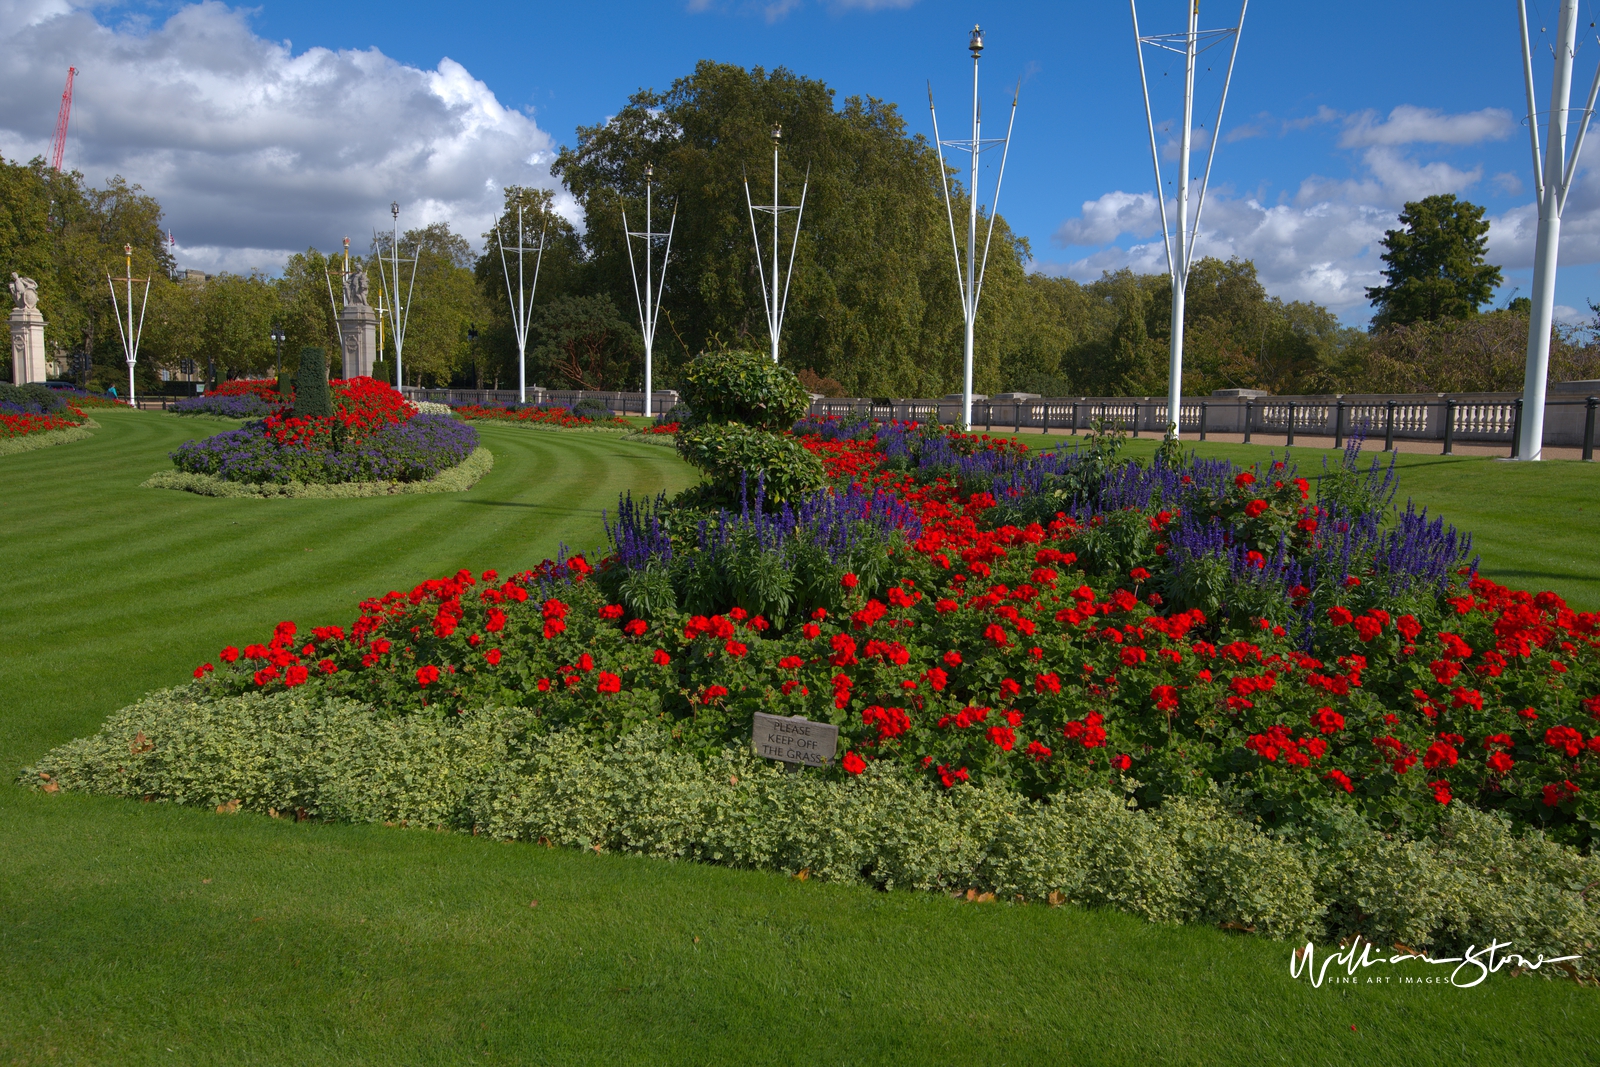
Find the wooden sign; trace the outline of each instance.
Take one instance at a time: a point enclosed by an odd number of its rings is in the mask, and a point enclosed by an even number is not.
[[[837,750],[838,728],[834,725],[810,721],[802,717],[780,717],[757,712],[754,716],[752,738],[753,748],[759,756],[784,762],[819,767],[831,765]]]

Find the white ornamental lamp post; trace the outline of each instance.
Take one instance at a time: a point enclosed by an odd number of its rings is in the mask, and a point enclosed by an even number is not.
[[[652,231],[652,200],[653,166],[648,164],[645,169],[646,189],[646,226],[643,232],[629,231],[625,208],[622,215],[644,346],[644,398],[643,413],[646,418],[653,417],[653,339],[656,331],[670,253],[671,240],[675,227],[675,205],[668,230],[664,233]],[[632,238],[644,239],[644,258],[645,274],[643,291],[641,296],[637,267],[632,252]],[[665,239],[660,285],[654,285],[652,272],[655,241]],[[774,332],[773,353],[776,362],[776,336]]]
[[[779,354],[779,340],[789,289],[809,182],[808,166],[799,206],[784,206],[779,203],[778,180],[778,161],[781,136],[781,125],[774,125],[772,132],[774,181],[773,203],[770,207],[753,205],[750,194],[747,174],[744,183],[755,246],[758,272],[769,330],[772,360],[777,363]],[[773,262],[771,292],[769,296],[755,219],[755,212],[770,213],[773,217]],[[798,213],[787,274],[783,276],[780,288],[779,253],[779,219],[782,214],[791,211]]]
[[[390,291],[390,308],[391,324],[396,351],[395,388],[403,389],[403,345],[414,287],[417,264],[420,257],[420,247],[414,250],[413,256],[405,259],[399,256],[398,227],[399,206],[397,202],[391,202],[391,213],[393,220],[390,269],[385,273],[381,249],[377,256],[380,272],[380,285]],[[405,300],[401,301],[401,289],[400,264],[408,261],[413,265]],[[378,241],[374,233],[374,245]]]
[[[141,280],[133,277],[131,271],[131,245],[124,245],[126,276],[114,278],[108,274],[108,284],[113,299],[114,315],[118,325],[128,370],[128,406],[136,406],[135,368],[151,278],[142,279],[144,283],[143,297],[140,303],[137,327],[134,322],[132,285]],[[123,320],[123,313],[118,304],[115,286],[115,281],[124,281],[126,286],[126,326]]]
[[[1578,0],[1562,0],[1554,51],[1554,71],[1544,155],[1541,161],[1539,128],[1525,2],[1519,0],[1518,6],[1538,219],[1520,432],[1516,456],[1529,461],[1541,460],[1551,334],[1562,215],[1600,87],[1600,68],[1596,72],[1569,155],[1566,148],[1570,117],[1569,105],[1578,16]]]
[[[975,324],[994,224],[998,214],[998,202],[1020,91],[1020,79],[1014,94],[1005,138],[981,138],[981,110],[978,93],[978,66],[984,43],[981,28],[974,26],[968,44],[973,64],[972,136],[968,139],[941,140],[930,82],[928,91],[935,143],[939,152],[942,185],[945,196],[964,320],[963,394],[961,418],[961,429],[971,429],[972,419],[975,339]],[[964,260],[958,245],[947,171],[942,152],[945,147],[970,153],[970,168],[966,252]],[[978,226],[978,185],[981,153],[998,146],[1003,149],[994,193],[989,210],[988,228],[981,261],[977,256],[976,233]]]
[[[281,324],[275,321],[272,325],[269,333],[269,337],[275,345],[276,357],[276,367],[275,380],[282,381],[282,345],[286,338],[286,334]]]
[[[1178,437],[1181,418],[1182,370],[1186,287],[1194,257],[1194,248],[1218,140],[1218,134],[1235,64],[1248,0],[1242,0],[1238,23],[1233,27],[1203,31],[1199,29],[1199,0],[1188,0],[1188,23],[1186,32],[1141,36],[1135,0],[1130,0],[1151,149],[1172,291],[1167,421],[1169,437]],[[1179,148],[1175,230],[1169,226],[1143,50],[1146,44],[1185,56],[1183,117]],[[1205,170],[1199,188],[1191,225],[1190,217],[1192,136],[1197,55],[1232,37],[1232,48],[1210,140]]]
[[[518,265],[516,294],[513,298],[511,290],[511,277],[505,254],[507,250],[503,236],[497,227],[496,234],[508,291],[508,297],[519,353],[519,403],[526,404],[526,383],[525,354],[532,303],[536,290],[545,242],[545,231],[542,227],[538,245],[526,247],[523,220],[523,207],[520,201],[517,208],[518,216],[517,242],[510,250],[515,251]],[[527,252],[538,253],[531,287],[524,292],[523,254]]]

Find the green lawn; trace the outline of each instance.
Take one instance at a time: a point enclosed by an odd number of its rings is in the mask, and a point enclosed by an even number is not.
[[[974,1063],[997,1064],[1586,1062],[1600,1057],[1600,992],[1568,983],[1501,976],[1470,992],[1435,986],[1304,986],[1288,979],[1288,946],[1201,928],[1162,929],[1119,914],[967,903],[629,857],[581,853],[384,827],[303,824],[75,795],[48,796],[0,785],[0,1063],[195,1064],[552,1063]],[[275,621],[349,622],[357,598],[463,567],[518,569],[553,553],[559,541],[586,548],[600,541],[599,513],[624,488],[647,494],[691,480],[670,451],[605,435],[485,426],[497,468],[470,493],[344,501],[231,501],[136,488],[177,442],[224,426],[151,413],[105,412],[95,440],[0,459],[0,533],[8,569],[0,594],[0,766],[9,774],[53,744],[91,731],[110,710],[187,673],[226,641],[259,640]],[[1549,572],[1528,581],[1598,600],[1594,536],[1555,518],[1595,499],[1595,470],[1462,462],[1408,466],[1405,489],[1481,531],[1491,573]]]

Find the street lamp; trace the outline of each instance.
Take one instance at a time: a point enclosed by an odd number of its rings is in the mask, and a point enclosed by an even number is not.
[[[374,245],[380,273],[380,284],[390,292],[390,310],[392,334],[396,349],[395,372],[395,387],[403,390],[403,346],[414,288],[417,265],[420,255],[420,245],[414,248],[414,255],[408,258],[412,265],[410,282],[406,290],[406,300],[401,300],[401,283],[398,232],[398,216],[401,210],[397,202],[391,202],[391,212],[393,223],[389,270],[385,271],[381,250],[378,246],[378,239],[374,231]]]
[[[799,206],[782,206],[779,201],[778,186],[779,172],[778,167],[781,138],[781,126],[773,125],[771,136],[773,149],[774,179],[773,203],[771,207],[755,206],[751,200],[747,174],[744,183],[756,254],[756,262],[768,325],[773,363],[778,362],[780,337],[803,214],[803,210],[809,185],[809,164],[807,169]],[[773,215],[773,271],[770,298],[768,293],[755,218],[757,212]],[[797,217],[787,274],[780,277],[779,264],[779,223],[782,213],[797,212]]]
[[[286,335],[280,323],[274,323],[269,334],[271,340],[275,343],[276,351],[277,368],[275,377],[281,381],[282,375],[282,344],[286,339]]]
[[[653,344],[664,288],[673,232],[675,228],[675,205],[669,228],[665,233],[653,231],[652,208],[653,165],[647,164],[644,171],[646,190],[646,227],[642,233],[628,230],[625,208],[622,213],[631,273],[633,278],[644,346],[644,398],[642,413],[647,417],[653,416]],[[640,292],[638,274],[632,251],[632,240],[635,236],[644,240],[645,275],[643,293]],[[659,288],[654,285],[652,274],[655,241],[665,237],[665,248],[661,269],[661,280]]]
[[[126,275],[118,278],[108,277],[108,282],[113,300],[115,321],[118,325],[128,369],[129,392],[128,401],[130,406],[137,406],[134,372],[142,331],[143,321],[148,300],[151,277],[140,279],[133,278],[131,271],[131,245],[124,245]],[[133,313],[132,284],[143,279],[145,285],[142,299],[140,303],[138,323],[136,328]],[[122,311],[119,307],[114,283],[119,280],[126,282],[126,326],[123,321]]]
[[[1020,79],[1014,92],[1006,134],[1003,138],[982,138],[978,72],[984,41],[981,29],[974,25],[968,44],[973,64],[972,133],[971,138],[941,139],[930,81],[928,92],[935,145],[939,154],[942,190],[946,204],[964,323],[964,342],[961,429],[971,428],[975,358],[975,326],[995,220],[998,216],[998,203],[1020,91]],[[945,147],[970,153],[965,258],[959,246],[954,222],[949,173],[945,166],[942,153]],[[999,146],[1002,152],[993,196],[989,205],[987,230],[980,259],[976,237],[979,226],[978,202],[981,153]]]

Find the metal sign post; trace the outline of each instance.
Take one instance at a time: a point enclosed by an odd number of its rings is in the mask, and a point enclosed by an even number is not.
[[[778,180],[778,157],[782,126],[774,125],[772,132],[774,180],[773,203],[771,207],[753,205],[750,194],[747,174],[744,183],[755,246],[758,272],[769,329],[772,359],[776,364],[779,354],[779,341],[803,214],[803,210],[809,185],[809,165],[807,171],[799,206],[784,206],[779,203]],[[773,217],[773,264],[771,293],[769,297],[759,242],[759,237],[754,216],[755,212],[770,213]],[[787,272],[780,287],[779,254],[779,221],[781,214],[792,211],[798,212]]]
[[[971,430],[972,414],[976,315],[995,221],[998,215],[998,202],[1020,91],[1020,79],[1014,94],[1005,138],[981,139],[981,111],[978,93],[978,65],[984,43],[981,28],[974,26],[969,39],[973,69],[972,135],[970,139],[940,140],[931,82],[928,91],[935,143],[939,152],[942,186],[945,195],[958,283],[965,323],[961,428]],[[957,240],[949,187],[949,176],[942,152],[945,146],[971,155],[965,271]],[[990,205],[988,227],[981,261],[977,258],[976,233],[978,222],[978,184],[981,153],[996,146],[1002,146],[1002,155],[993,198]]]
[[[646,189],[646,226],[643,232],[629,231],[625,208],[622,212],[625,236],[643,337],[645,361],[643,414],[648,418],[653,417],[653,340],[658,322],[661,299],[663,294],[672,236],[675,229],[675,205],[668,232],[660,233],[652,230],[652,192],[653,166],[647,164],[645,169]],[[645,282],[641,298],[637,268],[633,257],[631,240],[636,237],[645,240]],[[652,270],[655,241],[663,238],[666,242],[661,269],[661,280],[659,286],[653,286]],[[776,342],[774,338],[774,360],[776,360]]]
[[[1539,215],[1536,244],[1518,457],[1532,462],[1541,459],[1550,342],[1562,215],[1600,89],[1600,68],[1596,73],[1569,155],[1567,148],[1570,95],[1578,15],[1578,0],[1562,0],[1554,51],[1554,71],[1544,156],[1541,161],[1539,126],[1525,3],[1520,0],[1518,4],[1535,188]]]
[[[135,365],[142,333],[142,327],[148,300],[151,277],[142,278],[145,284],[136,328],[133,315],[132,285],[140,280],[133,277],[131,271],[131,245],[124,245],[126,276],[114,278],[108,274],[108,284],[113,299],[114,315],[118,325],[128,369],[128,404],[136,407]],[[124,281],[126,285],[126,326],[123,321],[122,312],[118,305],[115,281]]]
[[[1184,33],[1141,36],[1135,0],[1130,1],[1151,149],[1172,291],[1167,436],[1178,437],[1180,423],[1185,295],[1200,221],[1218,140],[1218,134],[1237,56],[1248,0],[1242,0],[1238,23],[1233,27],[1203,31],[1198,28],[1199,0],[1188,0],[1188,27]],[[1156,135],[1143,52],[1145,44],[1185,56],[1183,124],[1180,136],[1178,186],[1175,196],[1177,216],[1176,230],[1169,228]],[[1211,135],[1207,159],[1191,225],[1189,215],[1195,70],[1198,55],[1231,37],[1233,44]]]
[[[509,269],[505,254],[508,249],[497,226],[496,234],[508,291],[508,297],[519,353],[519,403],[526,404],[526,379],[525,354],[531,310],[531,303],[535,295],[545,242],[546,229],[542,227],[539,242],[536,246],[525,246],[523,219],[523,206],[519,201],[517,241],[511,250],[515,252],[518,263],[517,292],[513,300]],[[530,251],[537,253],[533,285],[524,293],[523,286],[523,254]]]

